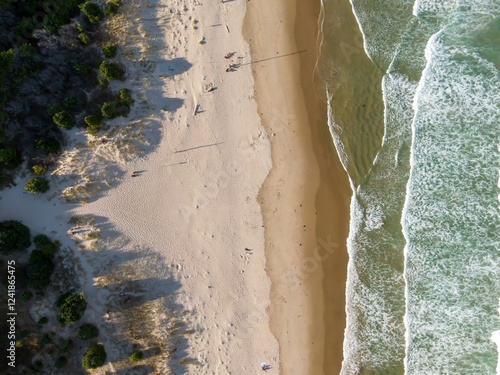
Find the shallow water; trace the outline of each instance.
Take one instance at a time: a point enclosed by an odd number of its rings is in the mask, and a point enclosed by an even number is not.
[[[353,191],[348,247],[350,256],[346,295],[347,320],[342,374],[495,374],[498,360],[498,351],[491,335],[500,328],[498,307],[500,295],[499,218],[498,212],[500,85],[500,3],[491,0],[461,1],[426,0],[412,1],[393,0],[357,1],[324,0],[321,53],[319,71],[326,83],[329,105],[329,124],[334,142],[350,178]]]

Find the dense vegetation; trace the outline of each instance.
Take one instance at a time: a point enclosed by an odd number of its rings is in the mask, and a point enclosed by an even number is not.
[[[21,251],[27,249],[31,245],[30,234],[30,229],[18,221],[10,220],[0,222],[0,253],[6,255],[10,254],[14,252]]]
[[[116,45],[102,42],[103,34],[100,28],[100,22],[105,16],[99,5],[91,1],[75,0],[49,0],[41,2],[30,0],[0,0],[0,87],[0,186],[10,182],[17,167],[26,159],[36,175],[44,174],[54,160],[54,155],[60,151],[64,132],[76,127],[88,127],[88,133],[97,136],[100,129],[100,121],[89,124],[83,118],[102,113],[101,106],[117,97],[107,87],[107,80],[123,78],[124,70],[117,62],[104,60],[116,57],[117,51]],[[112,107],[110,118],[127,114],[126,105]],[[118,10],[120,2],[115,0],[107,4],[106,13],[109,17]],[[35,185],[33,192],[44,192]]]
[[[86,324],[81,325],[78,332],[77,337],[82,340],[89,340],[98,336],[99,332],[97,327],[92,324],[88,323],[84,323]]]
[[[92,369],[97,368],[101,366],[105,363],[107,356],[103,345],[99,344],[94,344],[86,351],[83,357],[82,362],[82,367],[85,369]]]
[[[66,324],[73,323],[79,321],[85,312],[87,307],[87,304],[82,293],[78,294],[71,294],[66,297],[60,307],[59,312],[62,321]]]

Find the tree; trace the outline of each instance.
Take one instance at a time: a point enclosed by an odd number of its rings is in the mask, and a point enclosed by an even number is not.
[[[135,363],[140,361],[143,357],[143,353],[140,351],[135,351],[130,357],[131,362]]]
[[[60,151],[61,146],[57,139],[48,137],[50,138],[39,138],[35,140],[35,146],[40,150],[49,153],[56,153]]]
[[[0,253],[6,255],[10,254],[14,252],[25,250],[27,248],[31,245],[30,236],[30,229],[19,221],[11,220],[0,222]]]
[[[88,64],[82,63],[77,63],[77,64],[73,66],[74,71],[83,76],[85,76],[91,73],[92,69],[91,68]]]
[[[101,10],[98,5],[90,1],[88,1],[79,6],[82,12],[86,15],[89,20],[90,24],[94,24],[100,21],[104,16],[103,12]]]
[[[117,46],[115,45],[107,45],[103,47],[103,52],[105,57],[108,58],[112,58],[116,56],[117,52]]]
[[[117,63],[113,62],[104,61],[100,64],[99,69],[99,71],[103,77],[107,79],[108,81],[116,79],[122,78],[123,74],[124,74],[122,69],[121,68]]]
[[[37,164],[32,167],[33,172],[38,175],[42,175],[46,173],[48,169],[49,168],[45,165],[41,164]]]
[[[0,164],[2,164],[6,167],[10,169],[14,169],[15,168],[19,165],[21,161],[15,148],[8,146],[6,147],[0,147]]]
[[[51,241],[46,235],[41,234],[34,237],[34,243],[37,249],[38,250],[42,251],[46,256],[50,256],[54,255],[57,250],[57,248],[56,244]]]
[[[94,344],[86,351],[83,357],[82,362],[82,367],[85,369],[94,369],[104,365],[107,357],[103,344]]]
[[[28,281],[28,285],[32,288],[36,290],[40,291],[44,289],[50,284],[51,278],[54,268],[52,261],[40,250],[33,250],[30,255],[29,260],[27,271]]]
[[[120,102],[120,103],[124,104],[129,107],[134,103],[134,100],[132,99],[131,90],[127,89],[120,89],[119,91],[118,98]]]
[[[100,123],[102,119],[102,115],[98,113],[97,114],[93,114],[85,117],[84,120],[87,125],[91,127],[99,127]]]
[[[47,192],[50,188],[49,183],[46,179],[39,177],[34,177],[27,181],[27,182],[25,186],[25,190],[31,193],[35,194],[39,194]]]
[[[62,305],[59,310],[59,313],[62,319],[65,324],[68,324],[79,321],[87,309],[87,304],[82,293],[79,294],[71,294],[67,297],[65,299]]]
[[[53,118],[54,123],[60,127],[69,130],[73,128],[75,126],[76,122],[74,115],[71,114],[65,110],[62,110],[54,115]]]
[[[129,112],[130,111],[128,107],[117,101],[111,101],[113,102],[108,102],[104,103],[101,109],[102,115],[110,119],[113,119],[121,115],[126,116]]]
[[[81,325],[77,334],[77,337],[82,340],[88,340],[97,337],[99,333],[98,328],[92,324],[88,323]]]

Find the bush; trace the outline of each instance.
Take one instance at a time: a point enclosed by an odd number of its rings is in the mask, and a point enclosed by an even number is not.
[[[0,253],[4,255],[10,254],[14,252],[25,250],[27,248],[31,245],[30,236],[30,229],[19,221],[11,220],[0,222]]]
[[[79,6],[82,12],[86,15],[88,19],[91,24],[94,24],[100,21],[104,16],[104,15],[98,5],[90,1],[88,1]]]
[[[49,153],[56,153],[60,151],[61,146],[57,139],[53,138],[39,138],[35,140],[35,146],[40,150]]]
[[[113,119],[119,116],[124,116],[128,115],[129,111],[130,111],[128,107],[124,105],[117,101],[112,101],[114,102],[108,102],[104,103],[101,109],[102,115],[110,119]]]
[[[67,363],[68,362],[66,357],[65,356],[61,356],[55,361],[54,366],[55,368],[60,369],[66,365]]]
[[[82,367],[85,369],[94,369],[104,365],[107,357],[103,344],[94,344],[86,351],[83,357],[82,362]]]
[[[113,62],[104,61],[99,65],[99,70],[102,76],[109,81],[112,80],[122,78],[123,74],[124,74],[121,68],[118,64]]]
[[[54,104],[48,109],[47,114],[52,117],[53,116],[57,113],[63,110],[64,109],[61,104],[57,103],[55,104]]]
[[[99,333],[98,328],[92,324],[88,323],[81,325],[77,334],[77,337],[82,340],[88,340],[97,337]]]
[[[86,133],[92,136],[97,137],[98,137],[99,133],[99,127],[91,127],[89,126],[85,128],[86,132]]]
[[[46,179],[39,177],[34,177],[27,181],[27,182],[25,186],[25,190],[31,193],[35,194],[39,194],[47,192],[50,188],[49,183]]]
[[[48,323],[48,318],[46,317],[41,317],[38,322],[39,325],[44,325]]]
[[[134,102],[131,95],[131,90],[127,89],[122,89],[119,91],[118,98],[120,102],[121,103],[127,105],[129,108]]]
[[[61,344],[58,349],[59,353],[64,354],[70,351],[73,347],[73,342],[70,338],[69,340]]]
[[[93,127],[99,127],[100,123],[102,119],[102,115],[100,114],[91,114],[93,115],[86,116],[84,119],[85,122],[88,126]]]
[[[103,52],[105,57],[108,58],[112,58],[116,56],[117,52],[117,46],[115,45],[108,45],[103,47]]]
[[[98,81],[98,85],[102,88],[107,88],[109,86],[109,82],[104,78],[100,76],[98,76],[97,79]]]
[[[78,34],[78,39],[80,39],[80,41],[86,45],[90,44],[91,41],[89,36],[85,33],[82,33]]]
[[[0,147],[0,164],[2,164],[9,169],[13,169],[17,167],[21,162],[21,161],[17,152],[15,148],[7,146],[8,147]]]
[[[143,353],[140,351],[135,351],[130,357],[131,362],[135,363],[140,361],[143,357]]]
[[[21,302],[27,302],[33,297],[33,293],[30,291],[25,291],[21,293],[20,298]]]
[[[87,64],[83,63],[79,63],[75,65],[74,64],[73,68],[75,72],[83,76],[90,74],[92,70],[90,66]]]
[[[52,262],[42,251],[38,250],[33,250],[30,255],[29,260],[27,272],[28,280],[28,285],[35,290],[40,291],[47,287],[50,283],[52,273],[54,269],[54,266]]]
[[[76,122],[74,115],[71,114],[65,110],[62,110],[54,115],[53,118],[54,123],[60,127],[69,130],[73,128],[75,126]]]
[[[73,96],[68,96],[70,97],[66,97],[63,101],[63,107],[67,109],[67,108],[71,108],[76,106],[78,103],[78,102],[77,98]]]
[[[38,175],[42,175],[46,173],[48,169],[47,165],[39,164],[38,165],[34,165],[32,168],[33,172]]]
[[[116,14],[118,10],[119,6],[114,3],[109,3],[105,9],[105,11],[106,15],[110,17]]]
[[[52,343],[52,339],[50,335],[49,334],[45,334],[41,336],[40,340],[40,344],[43,345],[49,344]]]
[[[59,313],[62,319],[65,324],[69,324],[77,321],[81,319],[86,310],[87,304],[82,293],[79,294],[71,294],[67,297],[65,299],[59,310]]]
[[[51,256],[55,254],[57,250],[57,248],[56,244],[51,241],[46,235],[41,234],[34,237],[34,243],[37,249],[43,252],[46,256]]]

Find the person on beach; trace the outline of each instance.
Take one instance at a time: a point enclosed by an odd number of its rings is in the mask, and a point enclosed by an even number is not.
[[[266,372],[267,370],[271,369],[271,366],[264,362],[261,362],[261,365],[260,363],[262,370]]]

